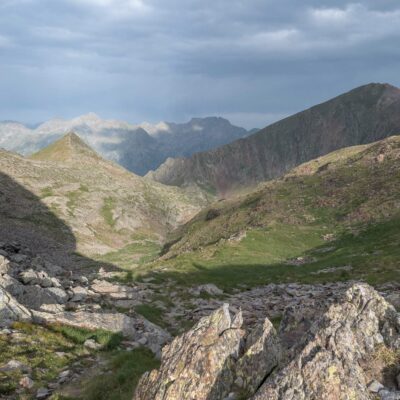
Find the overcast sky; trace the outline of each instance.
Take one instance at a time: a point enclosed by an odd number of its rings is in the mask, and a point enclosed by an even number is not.
[[[221,115],[244,127],[262,127],[273,121],[327,99],[357,86],[371,82],[387,82],[400,87],[400,2],[396,0],[367,0],[359,2],[312,0],[13,0],[0,0],[0,119],[10,119],[28,122],[39,122],[56,116],[70,118],[92,111],[105,118],[115,118],[137,123],[144,121],[184,121],[193,116]]]

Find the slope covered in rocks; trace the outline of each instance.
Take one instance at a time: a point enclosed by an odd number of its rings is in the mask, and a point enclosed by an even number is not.
[[[400,89],[386,84],[370,84],[358,88],[271,125],[248,137],[207,152],[195,154],[189,158],[169,159],[155,171],[148,174],[153,179],[168,185],[183,186],[198,185],[204,189],[222,196],[244,187],[250,187],[260,182],[280,176],[297,165],[344,147],[368,143],[396,134],[400,131]]]
[[[183,222],[199,210],[205,200],[202,196],[148,181],[131,173],[111,162],[104,160],[78,137],[75,133],[71,133],[28,159],[6,151],[0,151],[1,207],[1,235],[22,242],[31,247],[43,247],[43,252],[52,253],[46,250],[46,242],[50,250],[52,243],[61,243],[66,252],[77,251],[90,256],[108,253],[131,245],[131,262],[139,261],[140,253],[146,256],[171,228]],[[139,257],[135,259],[135,246]]]

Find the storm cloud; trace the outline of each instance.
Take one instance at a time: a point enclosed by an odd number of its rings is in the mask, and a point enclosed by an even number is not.
[[[182,121],[194,116],[221,115],[246,128],[259,127],[357,86],[371,82],[387,82],[400,86],[400,4],[390,0],[351,2],[346,1],[296,0],[59,0],[1,0],[0,5],[0,119],[13,119],[28,122],[40,121],[56,116],[69,118],[92,111],[106,118],[124,119],[132,122],[168,120]]]

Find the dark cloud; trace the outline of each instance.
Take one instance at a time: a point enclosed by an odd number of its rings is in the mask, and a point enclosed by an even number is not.
[[[352,87],[373,81],[388,82],[399,86],[400,48],[400,6],[397,1],[388,0],[351,2],[342,0],[279,0],[168,0],[18,0],[3,0],[0,4],[0,119],[16,119],[26,121],[44,120],[56,116],[72,117],[92,110],[105,117],[126,119],[132,122],[166,120],[183,120],[194,115],[224,115],[248,127],[261,126],[283,116],[324,100]]]

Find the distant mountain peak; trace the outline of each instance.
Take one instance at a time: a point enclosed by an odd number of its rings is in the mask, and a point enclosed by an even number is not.
[[[100,159],[100,156],[73,131],[71,131],[47,147],[32,155],[31,158],[43,161],[61,161],[65,162],[70,161],[74,161],[79,158],[81,161],[83,156]]]

